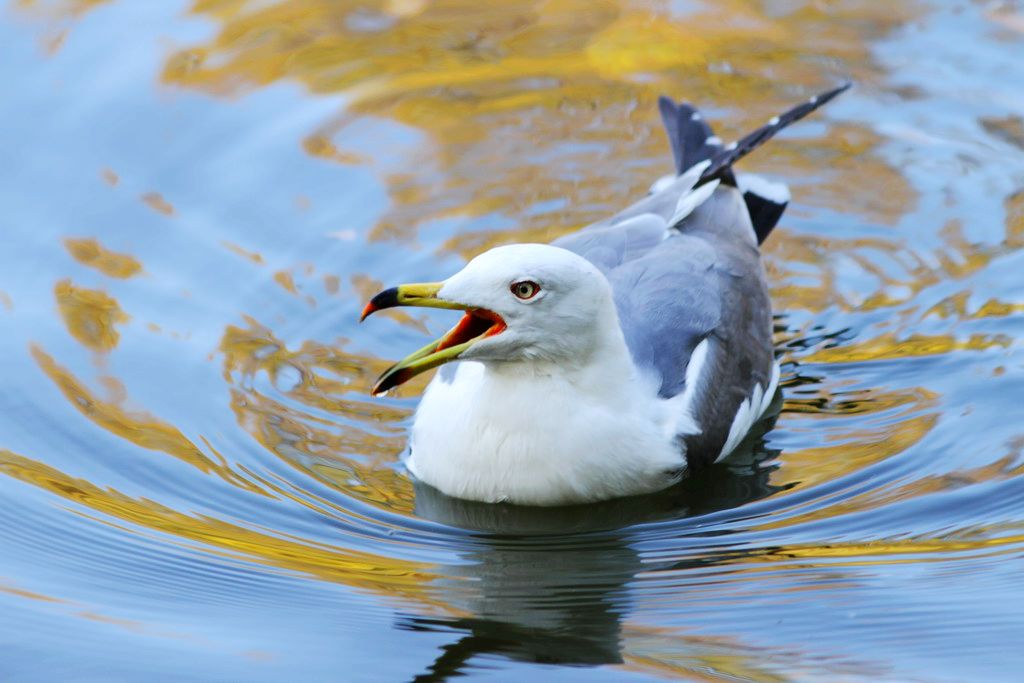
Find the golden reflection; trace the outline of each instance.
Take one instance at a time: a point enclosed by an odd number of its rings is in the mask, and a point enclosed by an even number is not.
[[[368,160],[356,154],[339,150],[330,139],[322,135],[312,135],[303,140],[303,147],[306,152],[312,156],[334,161],[343,164],[350,164],[354,165],[359,164],[366,163]],[[303,208],[302,203],[298,203],[298,208]]]
[[[229,483],[252,492],[267,495],[263,489],[232,471],[221,457],[214,459],[206,455],[176,428],[154,416],[144,413],[129,412],[112,402],[103,400],[88,390],[82,382],[60,365],[40,347],[34,345],[31,350],[33,357],[40,368],[58,387],[70,404],[96,425],[144,449],[165,453],[193,466],[203,472],[216,474]]]
[[[286,291],[291,294],[297,296],[299,293],[291,273],[287,271],[282,270],[274,273],[273,276],[273,280]]]
[[[340,3],[323,0],[266,3],[255,0],[194,0],[190,11],[216,23],[215,36],[168,57],[162,75],[165,83],[227,96],[285,81],[297,81],[316,94],[344,94],[348,107],[299,140],[308,154],[346,164],[378,164],[347,149],[348,126],[361,118],[386,118],[417,129],[426,136],[402,171],[381,170],[392,204],[371,232],[374,239],[410,239],[421,224],[438,219],[499,214],[514,221],[514,227],[451,236],[440,247],[468,257],[501,241],[547,240],[605,215],[641,192],[668,164],[654,98],[663,91],[730,108],[717,118],[723,137],[736,137],[793,102],[793,87],[816,88],[835,79],[804,58],[808,52],[844,65],[845,75],[869,86],[884,76],[871,61],[871,43],[918,16],[913,4],[801,5],[769,17],[754,0],[698,4],[692,13],[673,15],[664,2],[640,6],[616,0],[517,0],[490,6],[464,0]],[[360,457],[387,464],[401,450],[403,414],[356,398],[382,363],[310,342],[291,352],[266,328],[250,320],[248,329],[228,327],[222,342],[226,376],[233,385],[232,404],[240,423],[275,454],[341,458],[363,483],[392,470],[354,461]],[[769,245],[775,302],[780,309],[898,309],[934,283],[965,279],[999,255],[1024,244],[1024,192],[1007,199],[1007,239],[996,247],[969,243],[956,223],[946,226],[934,258],[925,258],[893,237],[846,239],[779,232]],[[800,202],[858,212],[874,223],[893,224],[916,205],[916,194],[902,174],[875,151],[886,141],[870,128],[851,123],[832,123],[826,131],[776,141],[771,152],[752,156],[745,167],[781,173],[797,183]],[[921,438],[935,418],[920,411],[935,400],[920,389],[831,404],[837,413],[875,413],[905,406],[908,413],[884,448],[877,443],[882,427],[844,436],[844,443],[787,455],[787,465],[805,483],[837,475],[820,470],[825,457],[866,464],[898,452]],[[883,360],[1007,346],[1009,339],[999,335],[903,335],[894,333],[814,351],[800,360],[826,363]],[[880,284],[858,301],[844,299],[829,259],[842,252]],[[951,315],[957,318],[1012,315],[1021,304],[991,299],[967,317],[965,291],[924,315]],[[276,382],[284,367],[298,373],[296,383],[273,398],[251,387],[258,372]],[[351,286],[364,299],[382,284],[357,273]],[[820,398],[787,401],[790,412],[819,412]],[[292,271],[280,270],[272,277],[287,292],[300,294]],[[397,310],[399,323],[425,330],[424,320]],[[259,264],[262,257],[227,243],[226,248]],[[874,251],[886,254],[896,268],[880,268]],[[338,277],[323,282],[329,293],[339,291]],[[848,444],[864,438],[864,451],[850,452]],[[167,203],[155,193],[147,196],[156,208]],[[1013,133],[1013,122],[987,122]],[[352,421],[339,430],[333,416]]]
[[[221,30],[211,39],[170,56],[164,66],[163,81],[225,96],[291,79],[318,93],[344,93],[349,107],[302,139],[308,153],[343,163],[376,164],[344,149],[347,126],[361,117],[388,118],[422,131],[428,138],[401,172],[381,171],[393,204],[371,232],[375,239],[409,239],[420,225],[436,219],[502,214],[516,226],[483,232],[461,232],[440,246],[468,257],[499,242],[550,239],[603,216],[640,192],[668,164],[654,105],[657,93],[668,92],[731,108],[719,117],[723,136],[736,136],[791,103],[793,86],[813,88],[824,85],[821,70],[804,59],[808,52],[843,65],[846,75],[870,87],[880,76],[871,58],[870,43],[918,16],[920,6],[863,3],[824,7],[806,4],[768,16],[759,2],[739,0],[698,5],[691,14],[673,15],[664,3],[640,6],[614,0],[518,0],[495,6],[460,0],[433,2],[258,2],[254,0],[195,0],[190,11],[215,21]],[[926,286],[967,276],[1003,252],[1021,247],[1021,230],[1008,230],[1006,243],[994,248],[965,241],[954,223],[944,233],[945,245],[928,262],[894,239],[850,240],[778,232],[768,246],[778,308],[894,308],[907,304]],[[745,168],[781,173],[796,183],[801,203],[860,213],[872,222],[892,224],[916,205],[915,193],[901,173],[874,151],[885,141],[869,128],[844,122],[806,139],[787,138],[745,162]],[[842,252],[881,280],[878,289],[857,302],[843,299],[827,259]],[[869,251],[877,247],[900,262],[905,273],[893,276],[879,269]],[[812,266],[817,282],[810,285],[784,283],[803,264]],[[74,14],[91,3],[56,2],[54,11]],[[1016,122],[985,121],[1000,134],[1013,135]]]
[[[217,22],[221,31],[211,40],[179,52],[166,60],[164,82],[224,95],[294,79],[316,93],[344,93],[349,107],[303,139],[308,153],[343,163],[371,163],[344,149],[348,124],[362,117],[388,118],[424,132],[429,140],[401,173],[384,172],[392,205],[371,233],[374,239],[409,239],[421,224],[441,218],[501,213],[516,222],[515,230],[462,234],[441,247],[468,256],[504,240],[546,240],[603,216],[645,190],[652,177],[669,165],[654,106],[657,93],[668,92],[732,107],[722,131],[733,136],[778,112],[792,100],[791,86],[817,87],[836,81],[804,58],[807,51],[843,64],[847,75],[867,84],[876,78],[868,44],[914,17],[915,6],[864,3],[822,7],[809,4],[771,18],[752,0],[706,3],[685,16],[672,15],[664,3],[640,5],[608,0],[517,0],[497,5],[458,0],[423,3],[367,2],[356,5],[319,0],[300,3],[196,0],[191,10]],[[913,192],[903,177],[870,152],[881,142],[869,129],[845,123],[810,143],[779,142],[773,167],[798,176],[821,172],[821,154],[829,155],[831,174],[807,192],[811,204],[841,199],[843,207],[889,223],[913,205]],[[869,205],[847,206],[848,187],[859,186]],[[543,211],[526,211],[542,202],[553,202]]]
[[[371,232],[375,239],[409,239],[420,224],[435,219],[503,214],[514,221],[514,227],[482,232],[462,232],[443,241],[441,249],[469,257],[499,242],[550,239],[601,217],[640,192],[667,163],[653,101],[661,91],[731,106],[731,114],[721,116],[723,136],[736,136],[786,105],[793,95],[750,76],[770,64],[773,82],[818,87],[822,80],[801,57],[806,40],[853,70],[855,79],[869,85],[876,77],[864,38],[875,39],[914,17],[914,6],[806,7],[768,19],[758,4],[736,1],[704,6],[694,15],[673,18],[657,6],[640,8],[617,2],[510,2],[497,9],[464,2],[429,3],[397,18],[383,3],[368,3],[357,10],[381,15],[383,30],[366,32],[351,20],[354,7],[326,2],[255,4],[241,1],[194,3],[193,11],[211,16],[222,28],[216,37],[168,59],[163,76],[166,82],[220,94],[234,93],[284,80],[298,80],[316,93],[344,92],[351,106],[303,139],[308,153],[343,163],[374,163],[344,150],[347,126],[361,117],[386,117],[425,132],[429,141],[401,171],[383,174],[393,204]],[[769,245],[775,302],[780,309],[898,309],[934,283],[963,279],[1009,249],[1019,248],[1021,231],[1008,223],[1007,240],[995,249],[966,241],[955,224],[947,227],[935,258],[926,260],[894,238],[845,240],[822,236],[795,236],[782,229]],[[831,124],[829,133],[777,141],[770,154],[752,156],[745,167],[789,175],[803,203],[859,212],[872,222],[893,224],[916,205],[916,194],[900,171],[875,152],[885,140],[866,126]],[[853,362],[1005,346],[1004,336],[889,336],[817,352],[805,360]],[[878,279],[879,286],[857,301],[845,300],[828,259],[841,252]],[[1010,315],[1020,305],[994,300],[975,315]],[[895,258],[899,272],[888,273],[876,264],[875,249]],[[792,276],[809,271],[813,272],[813,284],[795,284]],[[707,67],[726,63],[733,76]],[[352,284],[362,295],[369,285],[358,279]],[[1011,216],[1020,199],[1007,202]],[[421,326],[414,317],[401,323]]]
[[[12,298],[4,291],[0,290],[0,305],[2,305],[7,312],[14,310],[14,304]]]
[[[898,414],[900,419],[887,420],[876,427],[857,428],[844,434],[842,444],[788,451],[780,462],[780,469],[776,479],[782,481],[797,481],[803,489],[829,481],[851,472],[857,471],[903,452],[922,440],[935,425],[939,416],[938,412],[915,414],[919,406],[915,406]],[[832,508],[820,512],[824,517],[837,514]]]
[[[248,250],[234,243],[226,241],[222,241],[221,244],[231,252],[258,265],[263,265],[265,261],[261,254],[257,252]]]
[[[83,14],[87,11],[106,3],[111,0],[14,0],[15,7],[26,10],[38,10],[53,14],[55,16],[75,16]]]
[[[326,293],[331,296],[339,294],[340,289],[340,280],[339,276],[331,274],[323,275],[323,285]]]
[[[106,375],[98,377],[98,381],[102,384],[108,395],[108,402],[115,404],[122,404],[128,396],[124,384],[120,380],[112,376]]]
[[[149,192],[144,194],[140,197],[144,203],[155,211],[169,217],[175,216],[175,209],[159,192]]]
[[[791,390],[785,397],[784,411],[811,417],[834,418],[844,416],[856,416],[854,420],[840,422],[826,431],[826,423],[816,419],[805,429],[789,425],[790,432],[825,432],[816,439],[824,440],[828,445],[786,451],[778,461],[778,470],[773,476],[774,482],[790,482],[797,488],[804,490],[861,470],[905,452],[923,440],[937,423],[941,414],[939,395],[922,387],[901,389],[842,392],[838,388],[820,387],[811,399]],[[843,492],[823,506],[816,499],[805,505],[807,511],[771,519],[763,524],[762,528],[783,528],[808,521],[834,517],[856,511],[871,509],[881,505],[879,498],[890,499],[885,491],[873,487],[868,493],[850,497]],[[915,482],[896,492],[896,498],[918,495]]]
[[[760,683],[781,683],[818,678],[825,673],[831,680],[843,680],[844,675],[858,678],[882,676],[884,670],[876,664],[867,662],[849,662],[833,658],[827,661],[814,661],[812,654],[797,647],[774,649],[749,645],[730,637],[684,634],[668,629],[627,622],[622,628],[622,666],[625,670],[673,680],[700,681],[711,683],[726,681],[748,681]]]
[[[866,509],[879,508],[901,501],[936,493],[945,492],[966,487],[974,484],[1004,481],[1024,474],[1024,466],[1017,455],[1008,455],[993,462],[970,469],[920,477],[905,484],[886,489],[880,488],[830,504],[827,516],[814,514],[801,517],[801,521],[838,516]]]
[[[107,625],[116,626],[128,631],[135,633],[142,633],[146,631],[146,625],[139,621],[112,617],[99,613],[91,611],[82,611],[77,613],[77,616],[84,619]]]
[[[992,298],[988,299],[973,312],[969,310],[970,291],[963,291],[945,298],[926,311],[923,317],[935,316],[944,319],[948,318],[962,320],[1007,317],[1019,312],[1024,312],[1024,303],[1009,303]]]
[[[101,176],[104,181],[105,182],[112,187],[116,187],[120,181],[118,174],[111,169],[107,168],[101,169]]]
[[[98,270],[108,276],[121,279],[127,279],[141,272],[142,267],[138,260],[129,255],[115,252],[104,247],[95,238],[65,238],[64,245],[75,260],[84,265]]]
[[[66,603],[63,599],[19,588],[15,586],[2,583],[4,577],[0,577],[0,592],[19,597],[36,601],[54,603]],[[0,457],[2,457],[2,451],[0,451]]]
[[[120,520],[203,544],[211,553],[247,560],[373,591],[391,597],[415,598],[423,607],[434,603],[427,594],[430,579],[429,564],[367,553],[341,547],[302,541],[262,532],[205,515],[192,516],[166,507],[152,500],[132,497],[110,488],[101,488],[84,479],[74,478],[45,464],[9,451],[0,450],[0,472],[20,481],[37,486],[58,496]]]
[[[987,132],[1009,144],[1013,145],[1024,151],[1024,118],[1016,115],[1011,115],[1004,117],[984,117],[980,119],[980,122]]]
[[[104,352],[112,349],[117,345],[120,335],[115,325],[126,322],[129,318],[121,309],[116,300],[103,292],[74,286],[66,278],[55,285],[55,295],[60,313],[69,332],[74,338],[92,350]]]
[[[963,235],[963,226],[957,221],[949,222],[938,231],[943,243],[930,254],[924,255],[898,243],[896,234],[892,240],[865,238],[843,239],[813,235],[801,235],[799,239],[789,239],[784,229],[779,231],[784,239],[772,239],[768,244],[769,259],[767,265],[771,282],[780,283],[791,277],[812,277],[817,281],[804,285],[778,284],[771,289],[776,309],[819,311],[833,305],[847,311],[905,307],[917,300],[920,293],[936,284],[966,280],[987,266],[994,260],[1024,247],[1024,191],[1017,191],[1005,199],[1006,225],[1003,239],[996,244],[972,242]],[[935,314],[960,320],[1007,316],[1024,309],[1024,303],[989,299],[975,313],[968,313],[966,306],[971,290],[963,290],[923,313],[922,317]],[[867,293],[863,301],[849,301],[840,294],[830,259],[840,252],[878,280],[878,289]],[[952,335],[939,338],[920,338],[907,342],[908,355],[927,355],[965,348],[979,349],[1004,344],[1006,339],[998,336],[980,339],[956,340]],[[869,355],[880,353],[885,357],[898,357],[898,345],[891,339],[868,342],[872,346],[858,353]],[[897,266],[900,272],[891,274],[878,265],[877,253],[882,253]],[[902,318],[916,315],[914,309],[898,313]]]
[[[808,355],[802,357],[802,363],[847,363],[937,355],[962,350],[980,351],[995,347],[1008,348],[1013,340],[1006,335],[1000,334],[989,335],[981,334],[973,334],[965,339],[957,339],[951,335],[924,335],[914,334],[905,339],[900,339],[893,333],[887,333],[858,343],[854,343],[828,348],[821,348]]]
[[[915,408],[937,406],[938,395],[921,387],[884,391],[875,389],[852,392],[840,391],[838,387],[816,387],[812,397],[806,398],[799,392],[788,392],[785,396],[783,411],[789,413],[815,415],[868,415],[887,411],[906,406],[911,406]]]
[[[344,352],[343,344],[327,345],[309,341],[292,351],[266,327],[249,318],[247,328],[228,326],[221,343],[226,379],[232,384],[231,405],[241,427],[271,452],[289,462],[300,465],[353,496],[399,511],[411,512],[414,498],[409,480],[390,466],[404,448],[405,438],[401,423],[409,416],[409,410],[393,408],[369,398],[368,390],[377,374],[385,369],[387,362]],[[277,399],[256,389],[257,378],[261,373],[280,388]]]
[[[807,488],[865,468],[906,451],[925,437],[936,424],[940,416],[938,395],[921,388],[880,394],[871,391],[870,401],[857,404],[858,421],[856,429],[831,438],[842,443],[830,446],[788,451],[780,461],[778,480],[799,482],[801,488]],[[1024,463],[1021,459],[1024,439],[1018,438],[1012,442],[1006,455],[994,461],[969,469],[916,477],[896,486],[878,486],[858,495],[838,494],[825,505],[813,500],[806,511],[779,517],[758,525],[762,529],[776,529],[886,506],[901,501],[981,483],[1002,481],[1024,475]],[[863,413],[882,413],[887,415],[865,419]]]
[[[1007,214],[1006,227],[1005,252],[1014,251],[1024,246],[1024,189],[1017,191],[1006,198],[1004,205]]]
[[[960,534],[959,538],[928,537],[860,542],[843,542],[823,544],[796,544],[763,549],[743,558],[737,558],[738,564],[750,564],[752,570],[780,571],[809,566],[807,563],[797,564],[798,560],[814,560],[827,561],[827,566],[831,568],[948,561],[952,553],[971,553],[973,557],[1011,555],[1019,554],[1024,543],[1024,533],[1019,533],[993,536],[984,528],[973,532]],[[826,566],[823,562],[811,566]]]

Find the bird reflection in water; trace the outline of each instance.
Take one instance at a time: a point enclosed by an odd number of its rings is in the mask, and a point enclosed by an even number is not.
[[[729,465],[716,465],[691,474],[674,487],[654,494],[592,504],[548,508],[481,503],[448,497],[424,484],[416,483],[416,514],[431,521],[470,530],[459,563],[443,567],[442,576],[432,586],[448,605],[466,616],[448,617],[402,615],[396,625],[405,630],[450,634],[452,640],[415,681],[442,681],[463,674],[478,656],[496,655],[518,661],[576,666],[622,664],[622,622],[631,610],[631,584],[639,572],[659,571],[658,563],[643,562],[632,542],[639,534],[634,525],[673,520],[697,519],[709,513],[732,509],[767,497],[791,486],[773,486],[769,479],[776,466],[770,463],[780,452],[766,447],[759,431]],[[679,562],[666,562],[664,569],[680,569]],[[693,560],[706,565],[708,557]]]

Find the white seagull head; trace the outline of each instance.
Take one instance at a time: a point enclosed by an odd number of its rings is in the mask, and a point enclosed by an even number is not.
[[[380,309],[398,306],[416,306],[464,310],[465,314],[458,324],[442,337],[397,363],[382,375],[374,388],[374,394],[382,393],[429,369],[457,359],[499,363],[531,363],[579,364],[586,361],[608,333],[609,325],[619,327],[610,286],[604,275],[587,260],[565,249],[543,244],[517,244],[492,249],[471,260],[462,270],[443,282],[403,285],[385,290],[374,297],[363,310],[363,318]]]

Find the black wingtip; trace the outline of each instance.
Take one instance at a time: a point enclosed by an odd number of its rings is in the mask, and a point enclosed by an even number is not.
[[[814,96],[773,118],[765,125],[724,148],[712,158],[712,162],[702,175],[698,185],[726,176],[734,163],[773,137],[786,127],[816,110],[853,86],[853,81],[847,81],[837,87]]]
[[[674,159],[674,163],[678,173],[682,172],[684,161],[684,146],[679,117],[679,106],[672,99],[662,94],[658,99],[658,105],[663,124],[667,133]]]
[[[676,102],[663,94],[658,100],[659,111],[671,146],[677,174],[681,174],[696,164],[708,159],[712,159],[722,148],[721,140],[715,136],[711,127],[694,105],[684,102]]]
[[[816,100],[816,104],[815,108],[822,106],[839,95],[853,87],[853,81],[847,81],[839,86],[824,93],[819,94],[811,100]]]

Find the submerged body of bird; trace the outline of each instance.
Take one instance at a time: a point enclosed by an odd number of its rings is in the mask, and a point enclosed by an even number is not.
[[[376,295],[362,313],[402,305],[457,309],[466,313],[453,330],[390,368],[378,381],[374,393],[382,393],[415,375],[448,362],[429,385],[415,414],[408,467],[415,476],[448,495],[480,501],[546,505],[586,502],[656,491],[676,483],[687,468],[719,461],[729,455],[768,408],[778,388],[779,370],[773,354],[770,301],[759,246],[776,224],[789,199],[787,188],[734,174],[731,164],[793,122],[847,89],[845,85],[799,105],[733,144],[724,146],[693,107],[662,98],[660,102],[678,173],[658,180],[646,197],[619,214],[548,244],[516,244],[488,250],[445,282],[395,287]]]

